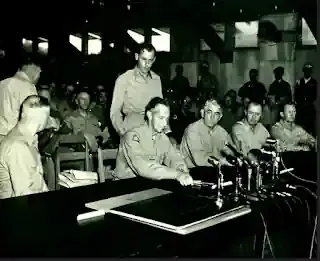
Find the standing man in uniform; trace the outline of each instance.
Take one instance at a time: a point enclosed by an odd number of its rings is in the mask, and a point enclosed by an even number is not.
[[[110,112],[111,123],[119,135],[122,136],[129,130],[144,124],[144,112],[146,104],[154,97],[163,97],[162,90],[161,80],[159,76],[150,70],[156,59],[156,51],[153,45],[148,43],[145,43],[140,46],[139,51],[135,56],[137,63],[136,67],[127,71],[118,77],[115,84]]]
[[[303,127],[307,132],[315,135],[315,129],[316,111],[315,104],[317,97],[317,81],[312,76],[313,68],[311,64],[304,64],[303,71],[304,77],[300,79],[297,83],[295,90],[295,100],[297,107],[297,123]]]
[[[198,82],[198,87],[200,90],[200,91],[204,93],[205,97],[205,99],[212,98],[217,98],[219,89],[217,77],[211,73],[210,73],[209,69],[209,65],[208,61],[203,61],[200,65],[200,78]],[[213,97],[208,97],[211,96]]]
[[[258,149],[260,150],[270,136],[270,135],[266,128],[259,122],[261,118],[262,114],[262,105],[254,102],[250,102],[245,112],[245,116],[243,120],[239,121],[234,125],[232,129],[232,133],[231,137],[237,150],[245,156],[247,156],[251,149]]]
[[[22,103],[28,96],[33,95],[37,95],[37,91],[35,85],[38,81],[40,77],[41,69],[39,64],[34,60],[27,59],[29,60],[24,61],[21,67],[15,75],[0,82],[0,142],[18,122],[19,110]],[[47,128],[52,127],[58,129],[59,127],[59,122],[50,117]]]
[[[265,99],[266,93],[267,92],[265,87],[262,83],[258,81],[258,77],[259,73],[257,69],[251,69],[249,72],[249,79],[251,79],[247,82],[239,89],[238,94],[245,106],[247,105],[249,101],[253,101],[258,103],[263,104]]]
[[[221,165],[230,165],[225,159],[223,154],[231,154],[226,146],[227,143],[231,144],[231,138],[225,129],[222,128],[218,123],[223,116],[221,107],[215,99],[208,99],[201,111],[201,119],[189,125],[185,131],[182,140],[180,148],[188,168],[203,166],[213,166],[209,161],[210,159],[214,161],[219,160]]]
[[[189,174],[188,169],[182,157],[177,152],[172,145],[169,139],[164,133],[164,131],[168,123],[170,112],[168,103],[163,99],[159,97],[154,97],[147,105],[145,111],[145,122],[144,124],[129,131],[125,134],[124,138],[121,142],[117,159],[115,174],[117,178],[131,178],[137,176],[155,180],[170,179],[176,180],[182,185],[193,185],[193,179]]]
[[[43,169],[41,161],[41,157],[38,150],[38,140],[37,133],[45,129],[50,115],[50,108],[49,104],[46,100],[35,95],[33,95],[26,98],[22,103],[18,117],[19,121],[3,140],[0,145],[0,198],[7,198],[20,196],[49,191],[43,177]]]

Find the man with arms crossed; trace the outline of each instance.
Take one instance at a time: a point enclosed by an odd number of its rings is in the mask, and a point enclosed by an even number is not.
[[[50,112],[50,108],[47,101],[39,96],[34,95],[26,98],[23,102],[20,109],[19,121],[3,140],[0,145],[0,198],[7,198],[20,196],[49,191],[43,177],[43,170],[41,161],[41,157],[37,149],[38,141],[37,133],[43,130],[47,124]]]
[[[208,99],[201,111],[201,119],[189,125],[185,131],[182,140],[180,148],[181,152],[185,159],[186,165],[190,168],[201,166],[213,166],[209,161],[210,159],[214,161],[219,160],[221,165],[231,165],[224,159],[223,153],[230,154],[229,150],[226,146],[226,143],[231,143],[231,138],[227,132],[218,123],[223,116],[221,107],[215,99]]]
[[[137,66],[121,75],[117,79],[114,88],[110,112],[110,116],[112,124],[119,136],[123,136],[126,131],[144,124],[144,112],[146,104],[154,97],[162,97],[162,87],[160,77],[155,73],[151,71],[151,68],[156,59],[156,51],[152,44],[145,43],[140,46],[139,53],[135,54],[135,58],[137,62]]]
[[[296,112],[296,106],[292,103],[287,103],[282,106],[280,110],[280,114],[281,120],[274,125],[271,130],[271,134],[273,138],[279,140],[280,149],[283,153],[283,151],[310,151],[310,149],[316,147],[316,139],[305,131],[301,126],[295,124]]]
[[[129,178],[139,176],[150,179],[158,180],[167,179],[172,179],[176,180],[182,185],[193,185],[193,178],[189,175],[187,167],[183,159],[176,151],[173,147],[169,139],[164,133],[165,128],[167,127],[170,111],[168,103],[160,97],[154,97],[147,105],[145,111],[145,123],[139,127],[133,129],[127,132],[120,144],[115,173],[117,178]]]

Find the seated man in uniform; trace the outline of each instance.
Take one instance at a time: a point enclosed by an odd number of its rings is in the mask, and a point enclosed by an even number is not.
[[[128,131],[121,142],[118,153],[115,174],[117,178],[129,178],[137,176],[155,180],[170,179],[177,180],[182,185],[193,185],[193,178],[189,175],[188,170],[183,159],[173,147],[168,137],[164,133],[164,131],[167,126],[170,114],[169,104],[163,99],[155,96],[155,98],[151,99],[145,110],[145,124],[141,126]]]
[[[237,122],[232,128],[232,134],[231,136],[234,144],[237,150],[245,156],[247,156],[251,149],[256,149],[260,150],[270,135],[266,128],[259,122],[261,118],[262,112],[262,105],[254,102],[250,102],[245,110],[245,115],[243,120]]]
[[[48,190],[43,177],[43,170],[41,161],[41,157],[37,149],[38,141],[37,133],[45,129],[47,124],[50,112],[50,108],[48,102],[35,95],[33,95],[26,98],[22,104],[20,109],[19,120],[17,124],[4,138],[0,146],[0,198],[7,198],[20,196],[48,191]]]
[[[223,152],[226,154],[230,154],[229,149],[228,150],[225,143],[231,143],[231,138],[227,132],[218,123],[223,116],[221,107],[215,99],[208,99],[201,111],[201,119],[189,125],[185,130],[180,147],[181,152],[185,159],[186,165],[190,168],[201,166],[213,166],[208,160],[211,158],[214,160],[219,160],[221,165],[230,165],[223,156]]]
[[[295,124],[296,112],[296,106],[292,103],[287,103],[282,106],[280,110],[280,114],[281,120],[274,125],[271,130],[271,134],[273,138],[279,140],[280,146],[280,151],[310,151],[310,147],[312,149],[316,147],[316,139],[305,131],[301,126]]]
[[[109,132],[107,127],[101,132],[101,124],[96,116],[95,116],[89,111],[90,103],[90,95],[86,90],[82,90],[77,94],[75,102],[78,108],[67,116],[64,122],[64,126],[63,131],[64,133],[83,134],[87,140],[92,149],[97,146],[95,138],[99,136],[103,137],[103,142],[105,142],[110,138]]]

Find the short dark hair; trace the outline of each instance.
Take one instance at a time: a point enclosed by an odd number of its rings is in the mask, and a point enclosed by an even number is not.
[[[150,43],[145,42],[141,44],[140,43],[138,50],[138,54],[139,54],[144,50],[149,51],[147,52],[151,52],[153,51],[156,56],[156,50],[154,46]]]
[[[145,111],[144,120],[146,121],[148,120],[147,113],[148,112],[155,108],[156,106],[160,104],[165,106],[169,108],[170,108],[169,102],[165,99],[159,97],[155,97],[151,99],[147,105],[146,104]]]
[[[33,64],[37,66],[42,67],[42,58],[40,54],[24,54],[26,53],[22,54],[21,55],[19,59],[19,67],[21,68],[26,65],[30,65]]]
[[[252,106],[261,106],[259,107],[263,108],[262,103],[254,101],[250,101],[245,109],[248,110],[249,107]]]
[[[285,106],[291,106],[289,105],[293,106],[297,106],[296,105],[294,102],[290,101],[288,102],[286,102],[280,105],[279,108],[279,112],[284,112]]]
[[[18,121],[20,121],[22,117],[23,110],[25,106],[30,100],[34,98],[38,98],[39,102],[36,104],[37,105],[32,107],[36,107],[40,108],[45,107],[50,107],[48,99],[45,98],[37,95],[30,95],[23,101],[20,107],[19,112]]]
[[[249,74],[256,73],[254,74],[258,74],[259,73],[257,69],[250,69]]]
[[[276,74],[278,73],[283,75],[284,73],[284,67],[280,66],[276,67],[273,71],[275,75]]]

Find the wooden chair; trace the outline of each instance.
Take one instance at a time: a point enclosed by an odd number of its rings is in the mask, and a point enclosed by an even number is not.
[[[88,143],[82,135],[61,135],[59,138],[59,146],[57,150],[56,151],[54,159],[55,165],[55,189],[58,189],[59,185],[59,175],[61,171],[61,169],[60,165],[62,162],[79,161],[84,161],[85,163],[85,171],[92,171],[93,168],[92,157],[90,154],[89,147]],[[75,144],[84,144],[85,146],[85,151],[73,152],[72,151],[68,152],[63,152],[59,151],[59,147],[65,145],[73,145]]]
[[[102,150],[99,146],[98,151],[98,171],[99,181],[100,183],[105,182],[105,175],[104,164],[104,160],[115,160],[117,156],[118,150],[119,149],[106,149]]]

